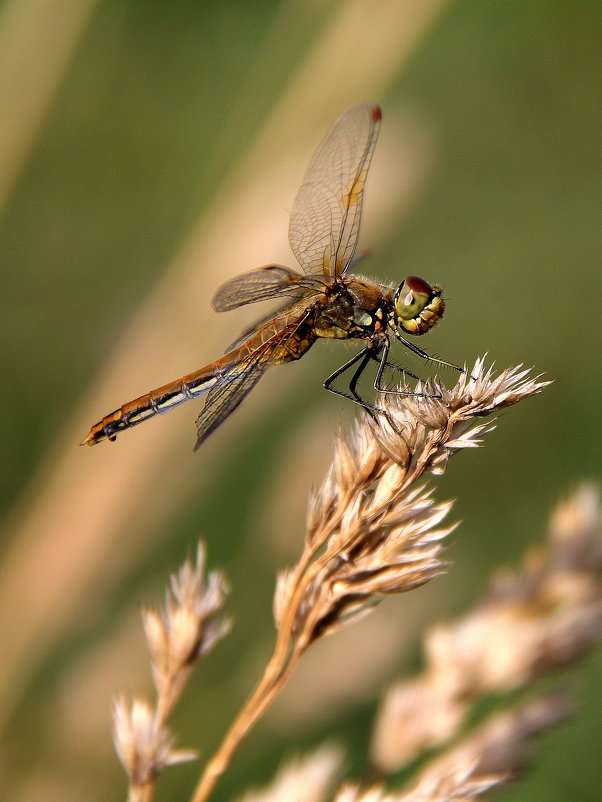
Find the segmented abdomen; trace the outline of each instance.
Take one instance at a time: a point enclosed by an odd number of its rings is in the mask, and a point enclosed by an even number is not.
[[[236,364],[230,353],[225,357],[188,375],[153,390],[127,403],[105,416],[92,427],[87,437],[82,441],[81,445],[93,445],[105,439],[114,440],[119,432],[136,425],[157,414],[161,414],[188,400],[204,395],[228,372],[228,368]]]

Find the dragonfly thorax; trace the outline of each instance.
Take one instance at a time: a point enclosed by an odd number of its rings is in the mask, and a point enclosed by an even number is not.
[[[393,326],[413,335],[420,335],[425,333],[433,327],[442,316],[445,308],[445,303],[441,295],[442,289],[436,285],[430,285],[424,279],[414,276],[409,276],[401,283],[394,296]]]

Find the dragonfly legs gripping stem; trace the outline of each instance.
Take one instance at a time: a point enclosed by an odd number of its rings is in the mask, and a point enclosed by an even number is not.
[[[386,339],[382,345],[382,351],[374,355],[374,359],[378,361],[379,365],[376,374],[374,384],[374,389],[381,393],[405,396],[411,396],[427,398],[440,398],[440,394],[432,394],[412,391],[410,390],[398,390],[385,387],[382,386],[382,378],[385,368],[388,367],[400,372],[403,376],[407,375],[420,382],[420,377],[408,370],[388,361],[387,357],[390,349],[390,342]],[[427,354],[420,349],[416,353],[425,358],[430,359]]]
[[[368,403],[359,395],[356,390],[357,384],[367,365],[373,359],[378,358],[374,346],[371,344],[364,348],[330,375],[323,383],[324,388],[333,393],[356,403],[366,409],[374,418],[376,414],[386,414],[385,410]],[[333,382],[340,376],[359,362],[359,364],[352,376],[348,385],[349,393],[337,389],[332,386]]]
[[[414,393],[410,391],[404,391],[390,390],[382,386],[381,382],[383,373],[387,366],[419,380],[418,376],[388,361],[388,355],[390,347],[390,341],[386,340],[375,343],[371,343],[356,354],[334,372],[324,381],[323,385],[327,390],[362,406],[373,419],[377,421],[377,415],[384,415],[391,426],[399,434],[387,410],[369,403],[362,398],[357,391],[357,384],[370,361],[378,361],[378,368],[374,383],[374,389],[380,392],[403,395],[416,395],[424,397],[424,393]],[[332,386],[334,381],[354,366],[357,365],[352,375],[348,385],[349,392],[345,392]]]
[[[386,410],[365,401],[357,391],[357,385],[369,362],[374,360],[378,365],[373,385],[376,391],[381,393],[405,396],[412,396],[426,398],[441,398],[436,394],[394,389],[383,386],[383,375],[386,368],[396,370],[404,376],[408,376],[420,382],[420,377],[388,360],[390,348],[390,342],[387,338],[375,343],[370,343],[330,375],[323,383],[324,388],[333,393],[360,405],[375,419],[377,414],[382,414],[392,423]],[[348,385],[348,393],[332,386],[335,380],[356,365]],[[402,338],[398,338],[416,354],[426,359],[433,361],[427,353]],[[463,372],[458,366],[439,360],[434,360]]]
[[[451,368],[459,372],[469,376],[470,379],[475,380],[475,377],[468,373],[466,369],[459,366],[453,363],[431,356],[422,349],[404,338],[399,334],[395,332],[396,339],[414,353],[428,361],[447,367]]]

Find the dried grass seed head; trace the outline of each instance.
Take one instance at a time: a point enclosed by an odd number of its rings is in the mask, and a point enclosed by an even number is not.
[[[406,467],[418,453],[435,444],[453,450],[479,445],[477,435],[490,429],[483,425],[471,427],[465,423],[476,417],[486,416],[538,393],[551,382],[541,382],[529,376],[530,371],[520,366],[506,369],[498,377],[493,377],[493,366],[485,370],[483,358],[477,360],[470,373],[461,374],[454,388],[448,389],[436,378],[418,384],[414,391],[405,386],[398,387],[404,394],[380,393],[377,405],[387,412],[375,419],[366,415],[364,420],[388,458]],[[436,473],[442,472],[447,455],[434,452],[428,469],[439,468]]]
[[[358,786],[348,785],[341,789],[334,802],[453,802],[451,801],[463,802],[480,797],[484,793],[502,782],[504,778],[499,776],[483,777],[476,779],[472,776],[472,767],[461,766],[450,776],[430,777],[425,777],[423,782],[408,792],[391,793],[378,786],[368,789]]]
[[[441,542],[452,528],[436,528],[451,508],[451,504],[435,504],[430,491],[420,488],[402,492],[404,474],[398,465],[390,464],[371,487],[353,496],[334,530],[327,539],[321,568],[306,588],[296,621],[296,632],[304,631],[308,643],[356,617],[375,604],[386,594],[406,592],[427,582],[442,572],[448,564],[439,559],[443,548]],[[279,609],[283,606],[283,595],[288,589],[290,580],[283,577],[277,597]]]
[[[490,783],[489,787],[509,781],[526,766],[531,757],[532,743],[535,737],[564,722],[572,713],[572,706],[566,694],[556,693],[526,703],[512,710],[495,714],[472,734],[466,737],[456,746],[449,749],[425,767],[414,790],[415,793],[426,792],[428,788],[440,786],[456,777],[464,775],[466,781]],[[427,798],[426,793],[423,797],[408,795],[408,800]]]
[[[337,744],[324,744],[312,753],[288,760],[282,767],[269,787],[257,791],[253,790],[246,792],[239,802],[297,802],[301,799],[305,802],[324,802],[331,797],[333,787],[340,772],[344,757],[342,749]]]
[[[594,557],[600,554],[602,538],[597,495],[588,487],[579,490],[552,515],[549,538],[545,546],[528,552],[519,570],[499,572],[492,580],[489,592],[473,610],[456,622],[435,625],[425,636],[426,668],[420,676],[409,682],[400,683],[389,691],[379,714],[373,742],[374,761],[388,771],[401,766],[425,749],[439,745],[455,735],[461,728],[474,701],[483,695],[513,690],[572,663],[589,652],[599,639],[602,628],[602,583],[599,575],[600,565]]]
[[[153,672],[158,689],[171,676],[186,667],[193,665],[212,649],[215,644],[230,631],[231,621],[220,612],[228,589],[223,573],[217,571],[211,572],[205,578],[205,547],[199,542],[195,565],[188,559],[176,574],[170,577],[170,588],[166,595],[164,607],[158,611],[151,608],[142,608],[142,616],[147,642],[153,665]]]
[[[142,786],[149,784],[160,771],[167,766],[196,759],[197,753],[191,750],[175,750],[173,738],[167,728],[159,722],[155,712],[146,701],[135,699],[130,706],[124,698],[120,697],[115,701],[113,710],[114,742],[118,756],[130,779],[131,785]]]

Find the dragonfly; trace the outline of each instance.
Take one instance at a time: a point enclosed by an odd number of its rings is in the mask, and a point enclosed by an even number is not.
[[[418,377],[388,360],[392,337],[419,357],[462,371],[457,365],[432,357],[405,336],[426,334],[442,317],[445,307],[441,287],[416,276],[407,276],[398,287],[381,284],[352,273],[359,233],[365,183],[381,125],[381,110],[378,105],[362,103],[351,107],[342,115],[312,157],[292,208],[289,226],[289,244],[303,272],[277,264],[263,266],[227,281],[216,292],[211,305],[218,312],[233,310],[247,304],[273,299],[288,299],[280,308],[243,332],[222,357],[192,373],[157,388],[117,408],[93,426],[81,445],[94,445],[104,440],[114,441],[119,433],[189,400],[206,396],[204,407],[196,420],[197,434],[195,451],[243,401],[269,367],[300,359],[318,340],[359,340],[363,347],[323,382],[326,389],[359,404],[374,416],[384,411],[362,399],[356,387],[368,364],[376,363],[374,390],[405,394],[409,391],[383,387],[383,374],[388,367]],[[352,371],[346,391],[332,385],[346,372]]]

